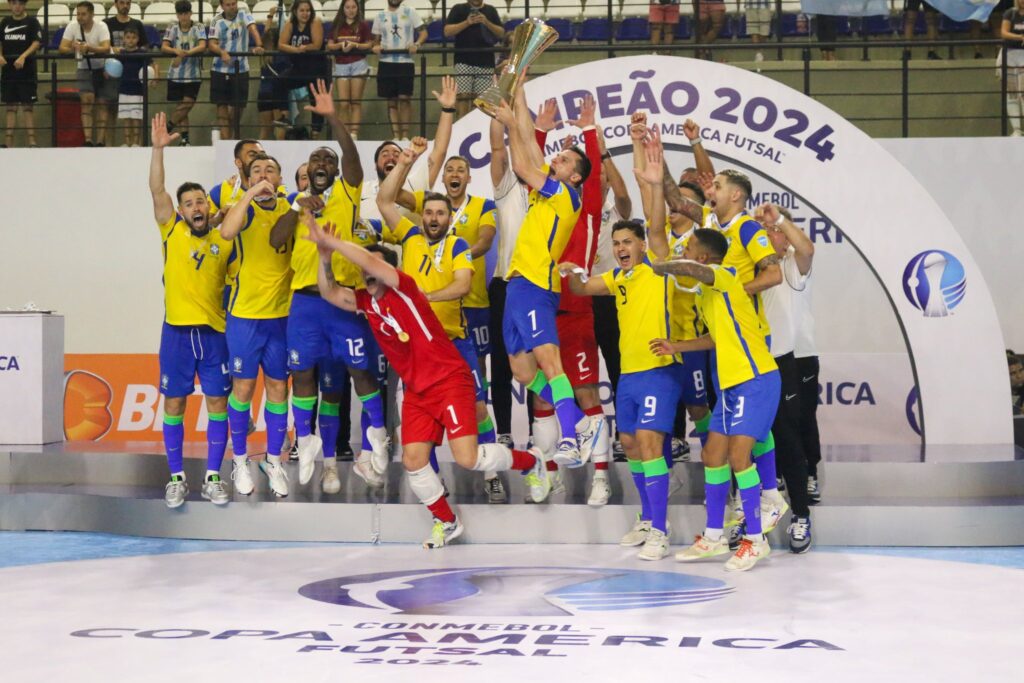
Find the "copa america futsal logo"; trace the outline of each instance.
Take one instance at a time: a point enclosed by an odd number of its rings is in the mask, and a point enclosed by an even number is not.
[[[735,589],[721,580],[679,573],[612,568],[554,567],[477,567],[452,569],[427,569],[366,574],[327,579],[302,586],[298,594],[310,599],[342,606],[379,610],[394,614],[411,614],[496,617],[555,616],[680,606],[719,600]]]
[[[906,266],[903,276],[903,286],[905,294],[912,305],[923,313],[925,317],[944,317],[950,315],[952,310],[962,302],[966,292],[966,278],[962,263],[954,256],[948,252],[940,250],[929,250],[917,254]]]

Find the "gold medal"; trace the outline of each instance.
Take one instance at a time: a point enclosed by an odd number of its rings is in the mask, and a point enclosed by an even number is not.
[[[406,343],[410,341],[410,335],[404,331],[400,331],[397,336],[401,342]]]

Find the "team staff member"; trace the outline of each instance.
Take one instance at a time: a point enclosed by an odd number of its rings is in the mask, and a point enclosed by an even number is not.
[[[160,113],[153,119],[151,132],[152,156],[149,180],[156,220],[163,243],[164,263],[163,273],[165,314],[159,353],[161,393],[165,396],[163,434],[171,477],[165,489],[165,502],[170,509],[183,505],[188,490],[183,464],[184,415],[187,397],[194,392],[195,376],[199,376],[208,411],[207,439],[208,443],[207,470],[201,496],[219,505],[227,504],[229,498],[219,474],[226,448],[228,429],[226,406],[231,384],[227,369],[228,354],[225,339],[225,313],[221,302],[228,261],[232,256],[232,242],[223,238],[218,229],[209,227],[210,210],[205,190],[197,183],[185,183],[177,189],[177,208],[165,188],[163,150],[178,137],[167,133],[165,114]]]

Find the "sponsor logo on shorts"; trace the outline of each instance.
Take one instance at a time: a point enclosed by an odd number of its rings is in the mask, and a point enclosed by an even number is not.
[[[233,360],[233,368],[235,372],[240,372],[243,367],[243,361],[241,357],[236,356]]]
[[[160,384],[162,389],[168,389],[169,379],[168,375],[164,374],[161,377]]]

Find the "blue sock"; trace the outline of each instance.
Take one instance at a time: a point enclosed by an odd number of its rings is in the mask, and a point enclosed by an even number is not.
[[[233,393],[229,397],[227,415],[234,455],[241,456],[247,454],[247,439],[251,410],[251,402],[242,402],[236,399]]]
[[[430,465],[434,472],[439,474],[439,466],[436,454],[436,447],[432,447],[429,458]]]
[[[551,379],[548,385],[552,392],[553,402],[563,439],[575,438],[577,425],[583,417],[583,413],[576,404],[572,386],[566,375],[562,374]]]
[[[170,473],[174,475],[183,473],[183,454],[182,450],[184,437],[183,416],[165,416],[163,424],[163,437]]]
[[[227,446],[228,430],[228,414],[224,413],[210,413],[208,422],[207,435],[208,446],[207,467],[208,472],[219,472],[221,467]]]
[[[287,429],[287,402],[277,403],[267,401],[264,412],[267,434],[267,454],[271,456],[280,456]]]
[[[630,471],[641,500],[641,520],[652,521],[652,514],[642,462],[638,460],[628,460]]]
[[[645,481],[645,490],[650,506],[652,527],[661,531],[667,533],[667,510],[669,491],[669,470],[667,464],[663,458],[658,458],[654,460],[641,462]]]
[[[770,431],[768,436],[765,440],[755,443],[752,453],[762,488],[766,490],[770,490],[777,489],[777,479],[775,449],[775,444],[773,435]]]
[[[320,405],[319,415],[318,419],[319,433],[322,440],[323,456],[327,459],[333,459],[335,456],[337,438],[340,427],[339,404],[322,401]]]
[[[667,434],[663,440],[663,451],[662,455],[669,469],[671,469],[674,465],[672,453],[672,440],[671,435]]]
[[[367,395],[359,396],[361,402],[364,410],[368,413],[370,420],[370,426],[377,428],[384,427],[384,410],[382,397],[380,391],[378,390]]]
[[[293,396],[291,401],[297,439],[311,435],[312,408],[316,403],[316,397],[301,397]]]
[[[478,423],[478,444],[489,444],[496,443],[496,431],[489,414],[484,420]]]
[[[735,473],[742,505],[744,511],[746,531],[746,536],[758,536],[762,534],[762,527],[760,513],[760,495],[761,481],[756,467],[752,466],[743,471]]]
[[[361,413],[360,423],[361,433],[361,451],[372,451],[372,446],[368,440],[367,431],[370,426],[370,420],[369,415],[364,409]]]

